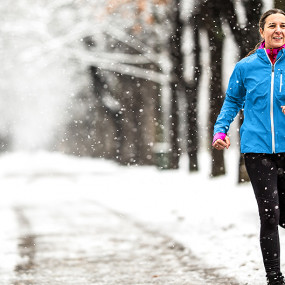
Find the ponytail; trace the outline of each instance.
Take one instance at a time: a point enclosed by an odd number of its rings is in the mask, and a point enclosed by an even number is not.
[[[254,49],[249,52],[245,57],[247,57],[251,55],[256,52],[256,51],[260,46],[262,44],[263,40],[261,41],[256,45]]]

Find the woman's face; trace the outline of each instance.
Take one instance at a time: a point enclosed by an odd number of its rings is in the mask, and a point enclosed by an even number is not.
[[[262,37],[265,41],[265,48],[276,48],[280,47],[285,44],[285,16],[282,14],[277,13],[279,14],[273,14],[267,17],[266,20],[265,24],[264,29],[260,29],[260,33]]]

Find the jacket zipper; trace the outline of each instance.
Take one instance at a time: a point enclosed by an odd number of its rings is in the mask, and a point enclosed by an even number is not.
[[[275,72],[274,74],[275,69],[275,65],[277,61],[281,58],[281,56],[277,59],[273,65],[266,51],[266,49],[264,49],[265,53],[266,54],[269,61],[271,65],[271,71],[272,69],[271,76],[271,86],[270,103],[270,115],[271,125],[272,143],[272,153],[275,153],[275,139],[274,122],[274,118],[273,114],[274,112],[273,108],[274,90],[274,78]],[[280,87],[281,89],[281,86]]]

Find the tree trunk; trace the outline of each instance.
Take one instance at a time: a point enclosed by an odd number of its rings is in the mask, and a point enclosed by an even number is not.
[[[179,125],[178,100],[177,83],[173,82],[170,84],[171,90],[171,108],[170,129],[170,136],[171,152],[170,165],[170,169],[178,169],[179,167],[180,148],[179,143]]]
[[[175,169],[179,168],[179,158],[181,153],[179,143],[179,107],[178,109],[179,92],[181,84],[181,80],[183,80],[183,58],[181,50],[182,38],[182,23],[180,18],[180,14],[179,10],[181,6],[180,4],[180,0],[175,0],[173,8],[173,17],[172,21],[173,25],[173,29],[171,34],[169,43],[170,45],[170,56],[172,64],[171,80],[170,84],[171,92],[171,107],[170,130],[170,139],[172,155],[170,164],[170,168]]]
[[[210,109],[209,126],[209,130],[210,144],[212,141],[213,131],[216,120],[222,106],[224,97],[222,89],[222,55],[224,39],[224,35],[222,29],[219,9],[212,3],[213,5],[208,4],[208,10],[210,13],[208,18],[210,22],[207,22],[208,30],[207,30],[209,39],[210,47],[210,64],[211,68],[210,91]],[[225,168],[223,151],[218,151],[211,147],[212,159],[212,164],[211,175],[213,177],[225,174]],[[213,27],[213,22],[215,23]]]
[[[238,174],[238,183],[247,182],[249,182],[250,181],[245,165],[244,157],[243,154],[240,153],[239,163]],[[239,113],[239,129],[241,128],[243,121],[243,113],[241,110]]]
[[[197,171],[199,170],[198,161],[198,131],[197,118],[198,114],[197,109],[198,108],[197,103],[197,93],[198,95],[197,88],[196,88],[190,85],[191,86],[186,86],[186,93],[185,91],[187,102],[187,121],[188,125],[187,142],[187,152],[189,160],[189,168],[190,172]]]
[[[198,146],[199,142],[198,137],[198,123],[197,125],[198,108],[197,104],[198,98],[198,87],[201,73],[200,52],[200,43],[199,45],[200,37],[200,33],[199,29],[200,23],[200,18],[198,15],[194,15],[190,21],[191,26],[192,24],[193,31],[194,49],[193,47],[194,67],[194,77],[189,84],[185,84],[185,92],[187,103],[187,121],[188,125],[187,140],[187,151],[189,159],[189,171],[199,171],[198,160]]]
[[[91,65],[90,69],[90,73],[92,81],[93,91],[94,96],[96,101],[97,112],[99,116],[98,120],[95,119],[97,125],[99,121],[101,125],[94,126],[96,127],[95,132],[99,133],[96,139],[98,142],[95,146],[97,149],[100,145],[101,151],[101,155],[100,156],[108,158],[112,158],[118,160],[120,153],[120,147],[122,139],[122,125],[120,107],[113,109],[104,103],[103,97],[105,92],[109,93],[110,96],[112,96],[111,90],[107,88],[107,92],[106,87],[108,85],[97,67]],[[110,133],[110,128],[106,124],[112,124],[114,129],[113,133]],[[112,152],[109,148],[113,148]],[[101,130],[101,132],[98,131]]]
[[[131,165],[137,163],[137,154],[138,150],[137,141],[137,127],[138,123],[135,112],[136,108],[135,103],[135,93],[134,80],[128,75],[121,74],[117,74],[117,79],[120,81],[116,88],[116,96],[119,100],[121,107],[120,113],[121,117],[121,135],[120,144],[118,150],[117,161],[123,165]]]
[[[152,145],[156,138],[156,128],[154,119],[157,115],[156,110],[157,102],[159,95],[159,84],[154,82],[140,79],[136,78],[133,83],[135,87],[134,109],[136,122],[137,126],[137,134],[135,142],[137,146],[137,164],[142,165],[152,165],[155,161],[153,155]],[[148,69],[153,69],[150,65]]]

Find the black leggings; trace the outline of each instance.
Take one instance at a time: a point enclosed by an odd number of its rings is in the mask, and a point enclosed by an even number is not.
[[[266,273],[274,271],[279,272],[280,270],[280,249],[278,227],[279,225],[285,228],[285,153],[275,154],[263,154],[247,153],[245,156],[245,165],[253,187],[258,206],[261,225],[260,232],[260,244]]]

